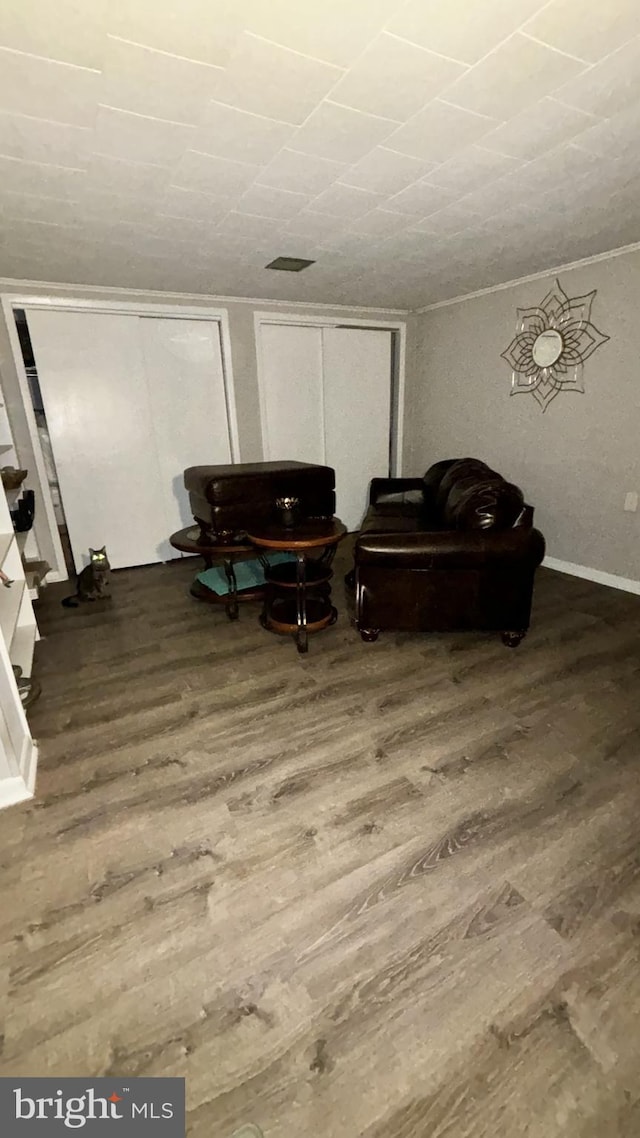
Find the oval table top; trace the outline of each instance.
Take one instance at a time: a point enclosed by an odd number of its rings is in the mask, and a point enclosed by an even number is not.
[[[247,535],[250,542],[256,546],[275,550],[298,551],[337,544],[347,533],[347,527],[337,518],[329,519],[308,519],[289,529],[281,525],[272,524],[253,528]]]
[[[182,552],[205,555],[205,554],[218,555],[223,558],[229,555],[251,552],[251,547],[248,543],[226,543],[211,541],[203,541],[200,536],[200,531],[198,525],[192,525],[174,533],[169,539],[171,546]]]

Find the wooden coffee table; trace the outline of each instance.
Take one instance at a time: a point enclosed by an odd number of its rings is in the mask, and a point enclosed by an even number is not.
[[[239,603],[264,600],[264,590],[263,586],[238,590],[234,566],[237,561],[256,557],[257,551],[252,545],[246,544],[215,543],[202,537],[199,526],[195,525],[173,533],[169,540],[171,545],[179,551],[199,555],[204,558],[205,570],[222,563],[229,585],[229,593],[220,596],[195,579],[190,587],[190,592],[196,599],[223,606],[229,620],[237,620],[239,613]]]
[[[310,519],[291,529],[273,525],[254,529],[246,536],[257,549],[276,551],[288,551],[295,554],[297,560],[270,567],[265,557],[261,559],[265,570],[266,587],[264,608],[260,619],[264,628],[277,633],[294,635],[299,653],[308,652],[308,633],[322,630],[336,621],[338,612],[331,602],[330,581],[332,577],[331,564],[338,544],[347,533],[347,529],[339,519]],[[320,550],[315,558],[309,555]]]

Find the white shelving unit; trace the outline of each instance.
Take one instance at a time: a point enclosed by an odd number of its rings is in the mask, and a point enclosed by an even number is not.
[[[29,587],[25,578],[19,540],[13,529],[6,494],[0,490],[0,568],[13,581],[9,588],[0,582],[0,809],[31,797],[34,789],[37,759],[37,751],[22,705],[13,668],[18,666],[26,678],[31,674],[35,641],[38,633]]]
[[[8,589],[0,581],[0,809],[31,797],[34,791],[37,761],[37,748],[31,734],[18,689],[14,668],[18,666],[23,677],[31,676],[35,642],[39,636],[32,603],[43,583],[43,563],[33,529],[15,534],[10,513],[24,489],[5,491],[0,483],[0,567],[13,582]],[[22,463],[14,442],[14,433],[4,400],[4,394],[0,389],[0,466],[29,467],[32,462]]]

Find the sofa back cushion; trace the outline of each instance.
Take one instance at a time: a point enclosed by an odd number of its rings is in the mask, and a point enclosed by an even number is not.
[[[423,491],[425,503],[430,507],[435,507],[440,485],[444,476],[452,466],[456,464],[459,460],[455,459],[447,459],[435,463],[427,470],[423,477]]]
[[[489,470],[485,476],[471,476],[458,480],[451,488],[443,511],[445,525],[457,530],[499,530],[513,527],[523,510],[524,500],[521,490],[513,484],[508,482]]]
[[[489,466],[480,460],[472,458],[463,458],[455,461],[449,468],[441,479],[436,495],[436,506],[444,514],[447,501],[452,488],[461,480],[473,479],[477,480],[488,475],[495,475]]]
[[[432,465],[423,477],[425,507],[429,508],[432,522],[435,516],[436,528],[466,530],[486,530],[512,528],[523,517],[524,501],[522,493],[518,487],[505,481],[502,476],[481,460],[469,457],[443,460]]]

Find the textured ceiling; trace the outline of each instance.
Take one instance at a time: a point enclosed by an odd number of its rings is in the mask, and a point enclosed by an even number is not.
[[[640,0],[281,0],[0,0],[0,276],[130,287],[413,308],[640,240]],[[269,272],[263,266],[278,255],[315,258],[317,263],[299,276]]]

